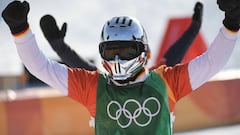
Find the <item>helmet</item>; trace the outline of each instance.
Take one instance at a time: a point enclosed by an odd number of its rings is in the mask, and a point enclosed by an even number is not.
[[[144,29],[137,19],[136,19],[132,17],[121,16],[119,17],[114,17],[105,23],[105,24],[102,30],[101,37],[101,42],[112,41],[136,41],[141,42],[144,44],[148,44],[147,37],[147,36]]]
[[[127,80],[136,77],[137,75],[143,68],[146,64],[149,57],[149,48],[146,34],[144,29],[140,23],[135,18],[124,16],[114,17],[106,22],[102,30],[101,37],[101,41],[99,45],[99,51],[101,55],[103,67],[110,73],[110,78],[116,81]]]

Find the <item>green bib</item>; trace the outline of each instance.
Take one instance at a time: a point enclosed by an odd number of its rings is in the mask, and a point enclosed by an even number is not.
[[[148,77],[144,82],[133,84],[126,86],[117,86],[108,84],[106,79],[102,73],[99,77],[97,92],[96,114],[95,121],[95,134],[98,135],[145,135],[149,134],[154,135],[172,135],[170,115],[168,101],[168,97],[167,93],[166,86],[158,74],[153,70]]]

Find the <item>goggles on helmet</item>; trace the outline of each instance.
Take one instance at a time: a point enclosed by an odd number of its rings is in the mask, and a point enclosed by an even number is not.
[[[116,55],[122,60],[130,60],[137,57],[138,56],[143,52],[145,51],[144,43],[143,45],[141,42],[131,41],[107,41],[109,42],[104,42],[100,43],[99,48],[101,56],[104,60],[111,61],[109,60],[114,60]]]

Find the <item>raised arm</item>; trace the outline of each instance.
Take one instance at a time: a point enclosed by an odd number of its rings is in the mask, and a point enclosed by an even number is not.
[[[13,1],[6,7],[2,13],[3,18],[9,27],[11,32],[14,37],[18,53],[23,63],[32,74],[38,78],[54,88],[55,88],[60,91],[65,95],[69,94],[68,93],[68,68],[64,65],[58,63],[54,61],[47,59],[39,49],[37,45],[37,43],[34,36],[31,31],[28,24],[27,17],[29,10],[29,5],[26,1],[22,2],[18,1]]]
[[[239,31],[240,25],[240,2],[234,1],[228,1],[233,3],[224,3],[225,0],[218,0],[219,7],[225,11],[225,17],[223,21],[223,23],[224,27],[222,27],[219,33],[211,45],[206,52],[202,55],[190,61],[188,68],[189,72],[190,82],[193,90],[197,89],[198,87],[208,80],[216,73],[224,67],[232,53],[235,44],[237,39],[237,32]],[[229,9],[229,4],[232,5],[236,5],[231,7],[233,9]]]
[[[176,64],[180,63],[182,60],[185,54],[189,48],[196,37],[201,27],[202,21],[203,4],[201,2],[197,2],[195,5],[194,9],[194,13],[192,17],[192,21],[189,27],[188,28],[178,40],[168,49],[164,56],[164,58],[166,61],[166,65],[170,66],[174,66]]]
[[[59,29],[53,16],[49,15],[46,15],[42,17],[40,21],[40,25],[43,33],[45,37],[51,46],[52,48],[58,55],[64,63],[70,67],[77,68],[83,68],[92,71],[97,70],[96,66],[90,63],[85,60],[80,56],[65,43],[64,40],[65,35],[67,27],[67,25],[65,22],[62,26],[61,29]]]

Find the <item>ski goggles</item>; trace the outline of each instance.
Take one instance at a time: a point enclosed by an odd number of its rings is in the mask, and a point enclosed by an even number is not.
[[[99,48],[100,53],[102,58],[105,60],[114,60],[116,56],[116,55],[122,60],[130,60],[137,57],[138,56],[143,52],[145,51],[144,46],[145,45],[140,42],[132,41],[107,41],[109,42],[104,42],[100,43]]]

